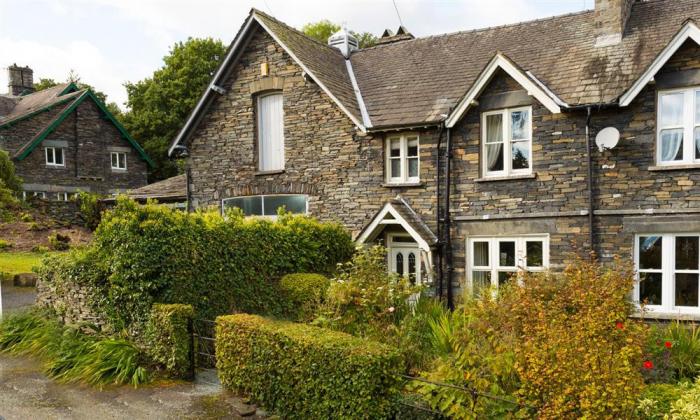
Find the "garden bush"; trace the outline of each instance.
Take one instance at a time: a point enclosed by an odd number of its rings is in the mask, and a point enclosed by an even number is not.
[[[46,374],[50,377],[63,382],[81,382],[100,386],[110,384],[131,384],[135,386],[148,382],[148,375],[140,350],[130,342],[119,338],[110,338],[84,334],[79,329],[62,325],[46,313],[38,312],[27,312],[6,317],[0,323],[0,351],[18,354],[33,355],[42,360]]]
[[[192,304],[198,317],[206,319],[235,311],[283,316],[287,307],[276,283],[282,275],[297,272],[332,273],[338,263],[349,259],[355,249],[349,234],[337,223],[322,223],[304,216],[283,215],[276,221],[261,219],[245,219],[238,213],[225,218],[216,212],[187,213],[152,204],[143,206],[119,196],[115,209],[103,213],[102,221],[95,233],[92,246],[88,248],[93,261],[76,260],[74,253],[64,257],[64,263],[42,269],[40,280],[52,281],[61,278],[69,278],[73,281],[92,283],[104,289],[102,306],[115,332],[126,328],[134,334],[144,330],[153,302]],[[82,264],[85,275],[74,267]],[[102,272],[96,279],[91,273]]]
[[[634,283],[632,268],[619,263],[603,268],[595,262],[575,260],[561,273],[524,273],[520,281],[512,282],[499,289],[498,294],[485,293],[476,301],[466,303],[452,326],[441,329],[452,332],[453,338],[438,340],[451,342],[452,352],[426,376],[472,389],[499,395],[510,394],[520,404],[519,415],[543,418],[628,418],[633,415],[644,384],[641,371],[649,364],[644,362],[643,351],[647,330],[642,322],[628,319],[635,308],[628,298]],[[460,410],[454,390],[423,387],[423,391],[431,405],[446,412],[459,411],[454,417],[469,417],[469,411]],[[473,406],[489,398],[470,399],[467,392],[460,396]]]
[[[670,413],[672,404],[678,400],[688,388],[686,385],[667,384],[653,384],[645,387],[637,406],[637,417],[646,420],[663,420],[665,416]]]
[[[271,320],[254,315],[241,314],[218,317],[216,331],[216,344],[217,366],[223,387],[244,392],[267,408],[291,418],[388,418],[393,414],[398,382],[396,374],[402,372],[402,362],[397,350],[385,345],[350,336],[346,334],[303,324]]]
[[[80,191],[77,196],[76,201],[77,199],[79,213],[86,227],[91,230],[95,230],[99,224],[102,216],[103,207],[100,201],[100,196],[96,194]]]
[[[287,274],[281,278],[279,285],[281,291],[289,307],[288,317],[293,320],[300,321],[311,321],[326,297],[327,291],[330,285],[329,279],[325,276],[320,274],[304,273]]]
[[[700,416],[700,377],[692,386],[687,388],[676,402],[672,403],[671,408],[671,413],[670,418],[673,420],[697,420]]]
[[[53,234],[49,235],[48,240],[50,249],[57,251],[64,251],[70,249],[70,242],[71,240],[69,236],[58,233]]]
[[[192,336],[192,324],[194,313],[192,305],[172,304],[153,304],[146,333],[147,351],[149,356],[164,372],[167,377],[183,379],[194,379],[194,352]]]

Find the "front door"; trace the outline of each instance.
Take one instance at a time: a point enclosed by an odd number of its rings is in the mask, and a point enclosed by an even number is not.
[[[407,277],[412,284],[421,284],[420,259],[420,251],[417,245],[418,244],[402,243],[400,245],[394,244],[389,248],[389,254],[390,262],[389,266],[391,271],[396,273],[403,277]]]

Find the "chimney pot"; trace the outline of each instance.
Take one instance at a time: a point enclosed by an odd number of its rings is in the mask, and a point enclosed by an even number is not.
[[[8,67],[8,90],[10,95],[19,96],[34,92],[33,71],[29,66],[21,67],[16,65],[16,63]]]

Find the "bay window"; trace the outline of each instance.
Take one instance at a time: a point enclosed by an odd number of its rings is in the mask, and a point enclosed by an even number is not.
[[[262,195],[239,197],[229,198],[222,200],[222,206],[223,210],[234,207],[241,209],[245,216],[261,216],[273,218],[277,216],[278,209],[282,207],[288,212],[296,214],[306,214],[308,202],[306,195],[290,194],[281,194],[279,195]]]
[[[658,99],[657,122],[657,164],[662,165],[700,163],[700,87],[690,88],[660,92]]]
[[[532,138],[531,107],[526,107],[486,112],[482,114],[482,149],[484,176],[500,176],[523,175],[531,173],[532,169]]]
[[[273,93],[261,95],[257,97],[257,124],[259,171],[265,171],[284,170],[284,126],[283,97],[281,92],[275,92]]]
[[[636,301],[645,305],[650,311],[700,312],[699,289],[700,261],[700,234],[660,234],[640,235],[636,238],[635,251],[635,262],[638,274],[638,281],[634,292]]]
[[[386,166],[387,182],[396,184],[407,183],[416,183],[420,181],[419,170],[420,165],[419,158],[419,139],[417,135],[413,134],[390,136],[386,138]]]
[[[549,243],[547,235],[528,235],[517,237],[475,237],[467,240],[467,270],[468,284],[475,295],[491,286],[498,287],[508,281],[520,271],[544,271],[549,263]]]

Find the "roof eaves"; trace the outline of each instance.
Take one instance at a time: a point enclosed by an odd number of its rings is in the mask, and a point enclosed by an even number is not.
[[[29,142],[22,147],[15,155],[14,158],[20,161],[24,159],[52,132],[87,98],[90,98],[107,117],[118,130],[122,136],[130,143],[148,165],[153,167],[154,163],[141,147],[129,134],[126,130],[114,117],[102,102],[89,90],[86,90],[81,94],[69,105],[61,112],[41,131]]]
[[[551,112],[556,114],[561,112],[561,106],[550,95],[547,90],[543,90],[541,85],[535,81],[506,56],[498,51],[482,71],[454,110],[446,120],[446,126],[449,128],[453,127],[467,111],[478,96],[490,81],[495,72],[500,68],[504,71],[518,83],[526,89],[528,93],[534,97]]]
[[[41,113],[49,110],[54,107],[65,103],[76,98],[72,95],[71,97],[63,98],[55,102],[48,104],[24,114],[19,115],[13,118],[0,122],[0,128],[5,128],[10,126],[15,123],[31,118]]]
[[[218,86],[216,85],[238,50],[239,47],[244,40],[254,20],[253,15],[255,9],[253,9],[232,42],[226,54],[225,58],[221,61],[210,82],[205,89],[195,107],[189,115],[185,123],[176,136],[168,150],[168,156],[171,156],[176,146],[184,141],[190,133],[196,120],[198,120],[201,112],[203,112],[212,93]]]
[[[325,85],[286,45],[282,42],[275,32],[270,29],[257,15],[258,11],[254,10],[253,13],[253,17],[262,28],[266,30],[271,37],[279,44],[302,69],[307,74],[311,77],[314,81],[336,104],[353,122],[364,134],[367,130],[363,123],[356,118],[347,108]]]
[[[700,30],[694,21],[690,20],[683,24],[681,28],[672,39],[657,56],[642,74],[620,98],[619,103],[620,107],[625,107],[629,105],[649,82],[653,79],[656,74],[663,66],[688,39],[691,39],[700,45]]]

